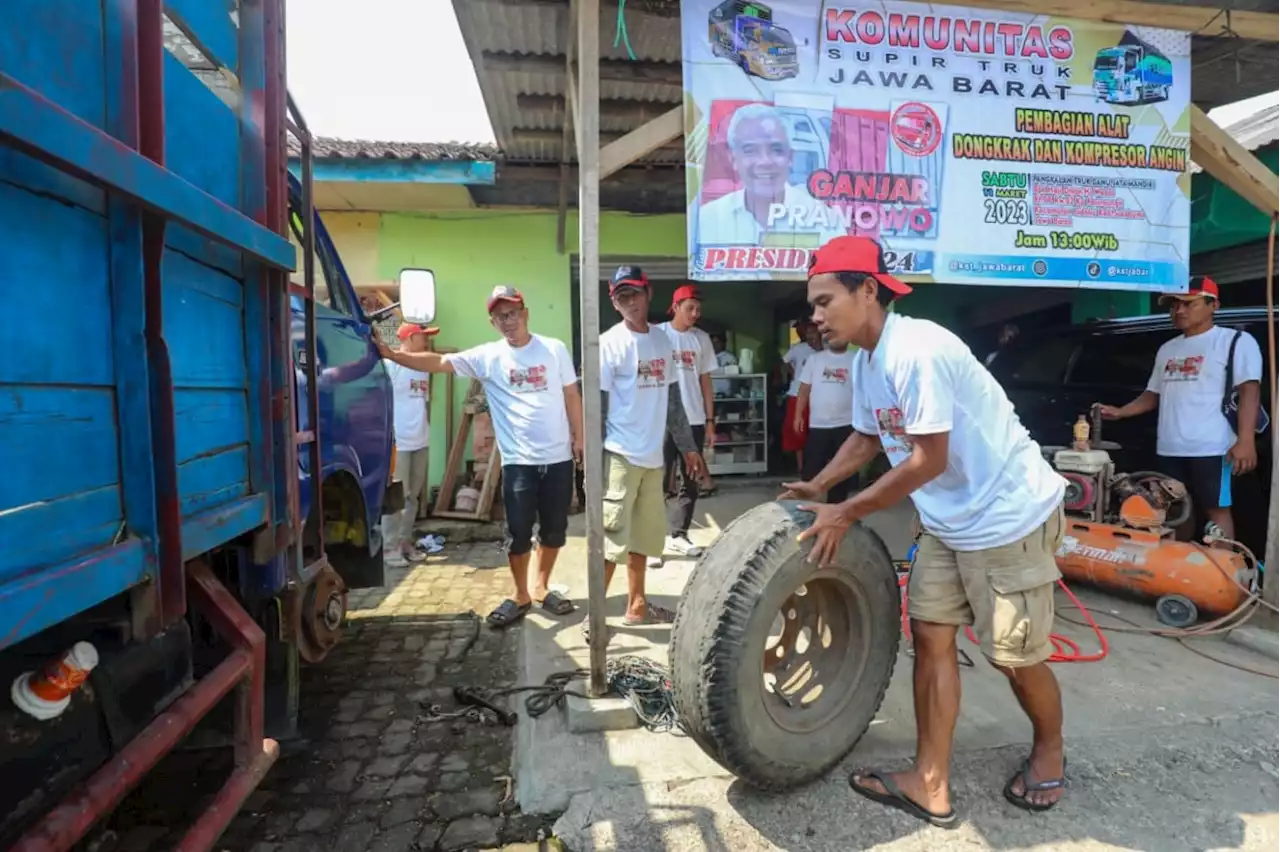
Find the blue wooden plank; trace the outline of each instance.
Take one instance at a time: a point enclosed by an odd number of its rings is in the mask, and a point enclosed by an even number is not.
[[[165,148],[166,166],[181,177],[230,207],[240,209],[240,138],[239,121],[231,109],[167,51],[164,60]]]
[[[213,509],[248,494],[248,451],[247,444],[221,452],[197,457],[178,466],[178,476],[181,513],[184,518]]]
[[[175,389],[176,457],[180,463],[247,443],[249,434],[248,406],[245,392],[238,390]]]
[[[237,279],[243,278],[244,263],[239,252],[225,245],[200,234],[193,230],[171,223],[166,228],[166,246],[191,258]]]
[[[106,216],[106,194],[103,189],[11,148],[0,145],[0,183],[13,185],[51,199],[61,200],[99,215]]]
[[[460,160],[442,161],[374,159],[316,161],[313,165],[313,182],[350,182],[479,185],[492,185],[496,183],[496,164],[491,161],[472,161]],[[295,176],[301,173],[297,161],[291,161],[289,168]]]
[[[220,202],[198,188],[58,107],[10,76],[0,72],[0,141],[8,140],[84,177],[133,199],[155,211],[222,242],[237,247],[263,261],[290,271],[295,267],[295,252],[289,241]]]
[[[120,533],[124,518],[119,487],[114,485],[77,493],[58,499],[30,503],[23,508],[0,512],[0,540],[5,543],[0,552],[0,579],[8,579],[42,566],[56,565],[111,544]]]
[[[104,75],[104,26],[102,0],[7,0],[2,5],[6,25],[0,28],[0,73],[9,75],[35,90],[70,113],[96,127],[104,127],[106,118]]]
[[[8,183],[10,163],[0,162],[0,277],[9,305],[1,312],[6,357],[0,358],[0,382],[87,385],[114,384],[111,338],[108,235],[105,219],[82,208],[30,193]]]
[[[216,63],[235,72],[239,65],[238,47],[239,39],[235,24],[229,14],[228,0],[165,0],[165,8],[169,17],[206,56]]]
[[[1,650],[117,595],[142,581],[148,574],[149,564],[139,540],[131,539],[116,546],[90,555],[78,561],[14,578],[0,585],[0,612],[15,614],[4,622],[4,632],[0,634]]]
[[[108,486],[117,483],[120,477],[116,445],[117,426],[114,388],[71,388],[63,386],[0,385],[0,483],[0,512]]]
[[[188,560],[224,544],[261,526],[266,523],[268,502],[266,494],[253,494],[225,506],[188,517],[184,520],[182,537],[183,547],[183,559]]]
[[[239,281],[176,252],[169,251],[165,253],[163,288],[163,321],[175,388],[230,388],[243,390],[247,384],[243,316],[243,287]]]

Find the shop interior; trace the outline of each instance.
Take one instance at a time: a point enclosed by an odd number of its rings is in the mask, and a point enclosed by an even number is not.
[[[698,326],[720,340],[736,362],[736,373],[715,378],[717,431],[714,449],[707,460],[712,476],[794,473],[794,459],[781,453],[781,424],[788,385],[781,357],[797,339],[793,321],[808,315],[805,283],[797,281],[700,282],[702,318]],[[1096,311],[1099,316],[1120,315],[1110,303],[1080,305],[1075,290],[1051,288],[1018,288],[927,284],[918,286],[909,303],[899,307],[904,313],[937,321],[959,334],[980,357],[996,347],[1001,328],[1013,321],[1024,334],[1071,323],[1074,311]],[[638,263],[647,273],[654,291],[650,319],[654,324],[668,319],[666,313],[674,289],[688,283],[685,258],[602,258],[600,269],[604,278],[620,263]],[[606,330],[619,320],[608,298],[607,281],[601,281],[599,329]],[[579,282],[575,271],[572,294],[575,360],[580,358],[579,321]]]

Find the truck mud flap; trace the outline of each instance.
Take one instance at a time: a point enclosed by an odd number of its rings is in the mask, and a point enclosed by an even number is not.
[[[751,786],[772,791],[789,790],[822,777],[854,748],[880,707],[894,669],[900,636],[900,594],[890,554],[878,534],[857,522],[847,531],[834,565],[822,567],[806,562],[811,542],[798,543],[795,537],[812,523],[813,514],[801,511],[793,500],[759,505],[734,521],[700,559],[685,588],[671,633],[670,666],[674,702],[687,734],[716,762]]]

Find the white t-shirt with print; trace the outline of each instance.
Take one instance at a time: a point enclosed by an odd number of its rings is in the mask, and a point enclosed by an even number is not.
[[[911,495],[925,529],[955,551],[978,551],[1017,542],[1045,523],[1062,502],[1066,481],[1052,469],[1020,421],[1003,389],[957,336],[934,322],[890,313],[874,351],[859,350],[854,361],[853,428],[862,433],[879,436],[891,465],[900,465],[911,455],[912,436],[949,432],[947,469]]]
[[[1181,335],[1163,344],[1157,352],[1147,390],[1159,395],[1157,445],[1157,455],[1173,457],[1206,457],[1224,455],[1238,439],[1221,410],[1226,384],[1226,366],[1232,340],[1238,329],[1213,325],[1207,332],[1190,337]],[[1237,386],[1246,381],[1261,381],[1262,357],[1259,344],[1252,334],[1246,331],[1240,335],[1234,354],[1233,383]]]
[[[676,383],[675,352],[670,337],[654,325],[644,334],[631,331],[621,322],[600,335],[600,391],[609,393],[604,445],[605,450],[621,456],[634,465],[645,468],[662,468],[666,427],[669,386]]]
[[[798,394],[801,373],[808,359],[817,354],[818,350],[814,350],[806,341],[801,340],[791,346],[783,358],[784,362],[793,368],[793,375],[788,389],[787,396],[794,397]]]
[[[399,451],[411,452],[427,448],[429,441],[429,426],[427,410],[430,377],[428,373],[412,369],[386,359],[385,364],[391,383],[393,394],[394,428],[396,446]]]
[[[807,359],[799,380],[810,387],[809,406],[809,428],[834,428],[851,425],[853,395],[852,374],[854,350],[850,349],[839,353],[826,349]]]
[[[655,326],[667,334],[675,351],[675,366],[680,395],[686,414],[691,425],[705,425],[706,413],[701,386],[701,376],[714,371],[719,367],[709,334],[695,327],[683,332],[678,330],[668,321]]]
[[[502,339],[446,356],[458,375],[483,381],[498,448],[504,465],[548,465],[569,461],[572,457],[571,433],[564,398],[564,388],[577,383],[570,355],[562,341],[534,334],[528,344],[517,348]]]

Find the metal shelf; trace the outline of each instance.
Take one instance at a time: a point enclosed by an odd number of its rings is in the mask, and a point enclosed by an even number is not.
[[[735,429],[746,427],[759,432],[750,437],[713,443],[707,457],[708,471],[712,476],[725,475],[763,473],[768,471],[768,428],[765,407],[767,403],[767,374],[724,375],[712,373],[713,380],[732,382],[740,388],[744,383],[750,385],[748,396],[717,396],[713,402],[718,433],[728,435]],[[724,415],[731,411],[738,414],[750,413],[758,416],[729,419]],[[758,406],[758,410],[744,412],[741,403]],[[726,457],[722,462],[715,459],[720,456]],[[749,454],[750,458],[745,460],[740,457]],[[734,453],[735,449],[748,451]]]

